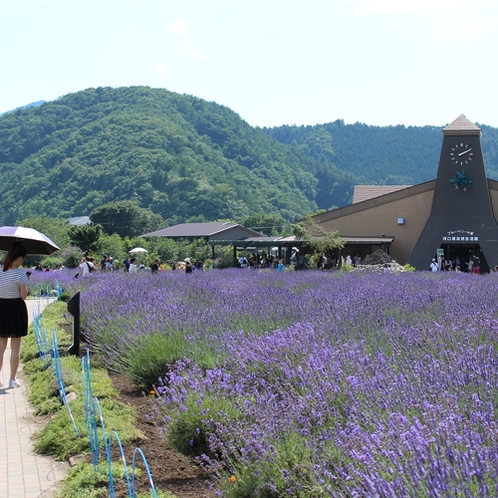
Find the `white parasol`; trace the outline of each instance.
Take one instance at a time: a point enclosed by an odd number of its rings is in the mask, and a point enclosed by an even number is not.
[[[43,234],[35,229],[19,226],[2,226],[0,229],[0,250],[8,251],[13,242],[19,242],[26,250],[28,255],[29,254],[49,255],[61,249],[54,242]]]
[[[137,247],[129,251],[129,254],[142,254],[147,253],[149,252],[145,249],[141,247]]]

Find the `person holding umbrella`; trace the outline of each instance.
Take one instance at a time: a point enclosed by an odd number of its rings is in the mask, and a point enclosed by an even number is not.
[[[22,264],[27,253],[26,248],[16,241],[10,247],[3,263],[3,267],[0,271],[0,371],[3,365],[3,359],[9,337],[11,350],[10,363],[10,379],[8,387],[13,388],[22,387],[16,377],[20,359],[21,338],[28,334],[28,315],[25,301],[28,291],[28,276],[25,270],[19,268]],[[0,378],[0,388],[5,387]]]

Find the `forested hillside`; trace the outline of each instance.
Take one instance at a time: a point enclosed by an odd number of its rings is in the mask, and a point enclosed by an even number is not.
[[[96,209],[109,203],[129,200],[159,216],[165,226],[182,222],[227,219],[238,222],[255,213],[279,215],[291,222],[312,211],[343,206],[351,202],[354,184],[415,184],[435,178],[442,139],[442,129],[437,127],[369,126],[359,123],[347,125],[340,121],[314,126],[288,126],[266,129],[252,127],[228,108],[195,97],[147,87],[89,89],[62,97],[58,100],[15,110],[0,117],[0,224],[14,224],[19,220],[37,216],[60,218],[89,215]],[[489,178],[498,179],[498,130],[481,124],[483,149]]]
[[[290,222],[315,209],[348,204],[354,182],[352,175],[338,171],[331,163],[316,160],[294,147],[282,144],[259,129],[250,126],[228,108],[190,96],[144,87],[117,88],[101,88],[85,90],[36,107],[15,110],[0,117],[0,224],[12,224],[20,219],[41,215],[64,218],[89,214],[97,207],[110,202],[131,200],[161,216],[166,224],[223,219],[239,220],[255,212],[278,213]]]
[[[308,155],[319,160],[332,162],[342,171],[347,171],[354,175],[358,184],[397,184],[404,185],[420,183],[434,179],[436,175],[442,141],[442,127],[425,126],[421,127],[390,126],[386,127],[370,126],[359,123],[348,125],[339,120],[331,123],[312,126],[285,126],[263,129],[266,133],[283,143],[295,146]],[[498,129],[476,123],[482,129],[482,145],[488,177],[498,180]],[[458,117],[454,116],[449,122]]]

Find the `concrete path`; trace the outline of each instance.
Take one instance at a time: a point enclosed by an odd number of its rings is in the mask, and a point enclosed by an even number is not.
[[[52,497],[57,484],[67,475],[68,465],[64,462],[57,462],[51,458],[37,454],[33,449],[32,434],[44,427],[43,419],[35,417],[27,399],[27,387],[23,377],[21,364],[18,377],[22,383],[22,387],[18,389],[5,388],[0,390],[0,498],[45,498]],[[45,298],[26,299],[30,324],[36,315],[41,313],[45,307],[53,301]],[[0,376],[7,386],[10,375],[10,368],[9,364],[10,348],[8,348],[4,357],[3,367]]]

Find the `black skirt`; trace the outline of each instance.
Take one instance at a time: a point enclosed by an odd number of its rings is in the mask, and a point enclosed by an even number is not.
[[[26,304],[23,299],[18,298],[16,299],[0,299],[0,337],[5,338],[13,337],[15,338],[27,336],[28,331],[28,316]]]

